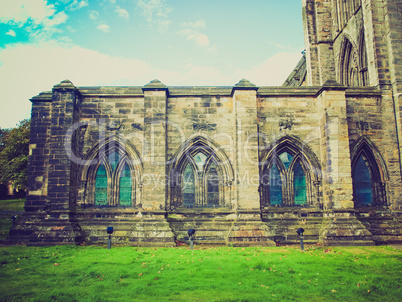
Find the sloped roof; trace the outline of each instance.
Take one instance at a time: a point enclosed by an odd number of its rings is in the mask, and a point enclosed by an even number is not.
[[[306,60],[306,56],[304,53],[303,56],[298,63],[294,69],[288,77],[282,86],[288,86],[292,87],[298,86],[302,86],[305,81],[307,70]]]

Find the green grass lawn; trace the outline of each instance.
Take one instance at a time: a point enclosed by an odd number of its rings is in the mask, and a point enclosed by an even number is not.
[[[175,248],[155,248],[113,247],[110,251],[102,246],[75,246],[29,247],[0,247],[0,301],[7,301],[388,301],[401,301],[402,293],[402,251],[389,247],[342,247],[336,248],[308,247],[308,251],[302,252],[295,247],[253,248],[213,247],[198,246],[192,251],[185,247]]]
[[[20,212],[24,210],[23,208],[25,203],[25,199],[11,199],[9,200],[0,200],[0,239],[5,239],[8,235],[10,229],[12,225],[12,221],[10,218],[16,213]]]
[[[387,301],[402,301],[402,251],[387,247],[348,247],[326,248],[311,246],[303,253],[296,247],[256,248],[206,247],[198,246],[192,251],[185,247],[175,248],[153,248],[113,247],[110,251],[102,246],[71,246],[33,247],[14,246],[0,248],[0,301]],[[23,211],[24,200],[0,200],[0,238],[6,238],[12,223],[10,218],[14,212]]]

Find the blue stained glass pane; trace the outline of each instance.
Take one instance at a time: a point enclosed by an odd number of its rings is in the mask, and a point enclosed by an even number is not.
[[[206,179],[207,183],[207,205],[210,206],[218,206],[219,204],[219,176],[217,171],[217,167],[215,163],[212,163],[208,168]]]
[[[364,159],[362,155],[361,155],[358,160],[355,166],[354,171],[354,189],[356,202],[361,205],[370,205],[373,201],[373,196],[371,184],[372,182],[370,173],[369,168]]]
[[[306,187],[306,181],[305,174],[299,162],[297,162],[294,167],[294,190],[295,204],[298,205],[306,204],[307,202]]]
[[[126,163],[125,165],[120,176],[119,191],[119,204],[125,206],[131,206],[132,204],[132,183],[131,172],[129,167]]]
[[[269,185],[270,183],[269,190],[270,204],[273,205],[277,205],[282,204],[282,182],[279,170],[276,165],[274,163],[270,170],[269,175]]]
[[[288,169],[293,159],[293,156],[286,152],[284,152],[280,154],[279,157],[285,166],[287,170]]]
[[[107,205],[107,176],[105,167],[102,163],[99,167],[96,174],[95,185],[95,205],[100,206]]]
[[[207,158],[207,156],[200,152],[198,153],[194,156],[194,160],[199,170],[202,171],[204,165]]]
[[[110,153],[108,157],[110,165],[111,165],[112,169],[113,172],[116,168],[119,162],[121,157],[119,153],[115,152],[111,153]]]
[[[190,164],[187,164],[186,168],[184,171],[182,178],[182,188],[183,206],[188,207],[193,207],[195,204],[195,179],[194,172]]]

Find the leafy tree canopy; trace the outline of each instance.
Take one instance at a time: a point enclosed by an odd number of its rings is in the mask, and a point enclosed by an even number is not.
[[[23,120],[16,128],[8,129],[0,129],[0,182],[5,183],[10,182],[14,188],[18,190],[22,189],[25,190],[26,186],[29,149],[30,123],[30,120]]]

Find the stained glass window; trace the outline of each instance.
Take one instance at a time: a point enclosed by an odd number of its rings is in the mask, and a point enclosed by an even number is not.
[[[213,162],[210,166],[209,164],[208,170],[206,175],[207,189],[207,205],[210,206],[218,206],[219,204],[219,176],[217,171],[217,167],[216,163]]]
[[[300,162],[297,162],[294,167],[294,196],[295,204],[298,205],[306,204],[307,202],[306,187],[306,179],[305,174],[301,165]]]
[[[131,172],[129,167],[126,162],[120,176],[119,187],[119,204],[123,206],[130,206],[132,202],[132,183]]]
[[[354,171],[354,189],[356,202],[361,205],[370,205],[373,201],[373,196],[371,184],[372,182],[369,168],[367,164],[362,155],[361,154],[355,166]]]
[[[273,164],[270,170],[269,175],[269,190],[270,204],[273,205],[277,205],[282,204],[282,182],[280,173],[278,168],[276,164]]]
[[[202,171],[203,169],[203,167],[207,158],[207,156],[200,152],[198,153],[194,156],[194,160],[197,166],[199,171]]]
[[[190,163],[188,163],[185,170],[184,170],[182,182],[182,188],[183,206],[188,207],[193,207],[195,204],[195,178],[193,168],[192,168]]]
[[[285,166],[287,170],[288,169],[293,159],[293,156],[286,152],[284,152],[280,154],[279,157]]]
[[[119,162],[121,157],[119,153],[115,152],[111,152],[113,153],[110,153],[108,157],[110,165],[111,165],[112,169],[113,172],[116,168]]]
[[[95,185],[95,205],[100,206],[107,205],[108,201],[107,200],[107,176],[105,167],[102,163],[98,169],[96,174]]]

